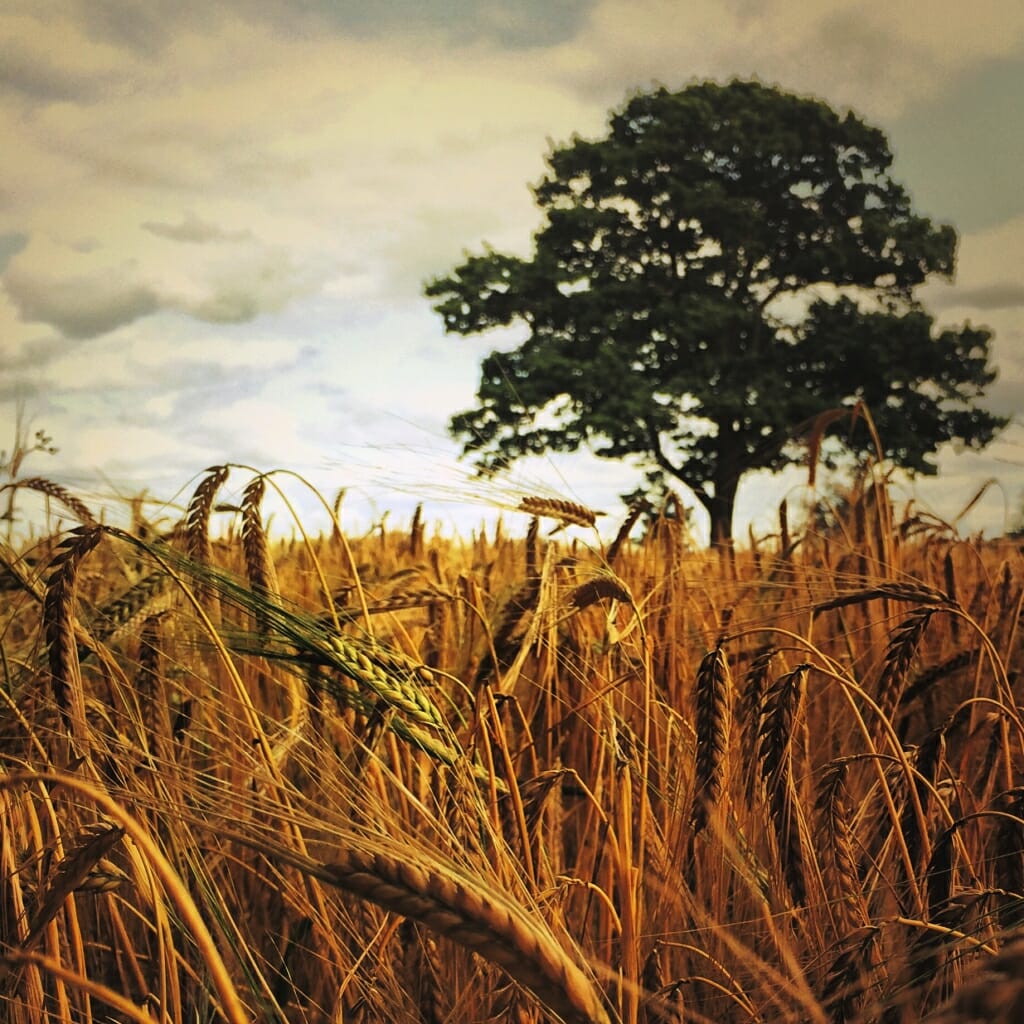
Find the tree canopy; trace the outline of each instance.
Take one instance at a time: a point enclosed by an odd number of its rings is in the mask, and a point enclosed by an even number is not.
[[[638,94],[610,118],[608,137],[594,141],[576,137],[547,156],[548,173],[533,191],[543,216],[530,260],[486,249],[425,286],[448,332],[469,335],[512,324],[524,324],[529,334],[520,347],[484,358],[476,407],[451,417],[450,429],[486,473],[525,455],[587,447],[603,458],[635,457],[655,473],[682,482],[708,510],[714,540],[730,540],[737,484],[753,469],[779,470],[802,455],[794,440],[823,411],[864,403],[870,410],[888,458],[911,472],[934,473],[936,449],[954,439],[971,448],[984,447],[1006,422],[975,405],[996,374],[989,364],[990,333],[967,325],[939,330],[914,293],[931,275],[953,276],[957,233],[915,212],[905,188],[890,176],[892,157],[885,135],[850,112],[754,82],[735,81]],[[836,433],[837,442],[854,452],[871,446],[869,433]]]

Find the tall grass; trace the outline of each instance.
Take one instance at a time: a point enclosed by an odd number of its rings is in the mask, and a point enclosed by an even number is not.
[[[430,534],[421,508],[407,528],[348,537],[337,522],[327,535],[270,540],[260,506],[280,477],[215,467],[200,482],[179,526],[165,535],[106,527],[69,493],[33,482],[83,520],[79,529],[39,540],[32,552],[4,548],[0,716],[0,1000],[11,1023],[131,1021],[657,1022],[965,1020],[1019,1005],[1024,914],[1024,730],[1018,705],[1023,555],[1010,541],[963,540],[941,523],[898,516],[883,485],[862,486],[828,528],[800,530],[784,510],[777,536],[755,539],[731,558],[692,549],[674,509],[632,511],[607,551],[592,528],[593,514],[575,503],[524,495],[501,529],[454,540]],[[236,510],[226,533],[210,534],[214,508]]]

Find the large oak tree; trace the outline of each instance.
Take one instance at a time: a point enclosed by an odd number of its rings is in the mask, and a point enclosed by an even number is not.
[[[794,439],[818,413],[863,402],[870,410],[888,457],[911,472],[935,473],[932,457],[942,443],[957,440],[974,449],[987,445],[1004,421],[975,405],[995,375],[989,364],[989,332],[967,326],[939,331],[914,294],[929,275],[953,276],[957,233],[915,212],[905,189],[890,176],[892,157],[885,135],[850,112],[841,115],[824,103],[752,82],[736,81],[640,94],[611,116],[608,137],[593,142],[577,137],[548,156],[549,173],[533,190],[543,216],[530,260],[485,249],[425,287],[448,331],[468,335],[520,322],[529,333],[520,347],[484,359],[476,408],[454,415],[449,426],[483,471],[493,471],[526,454],[590,448],[602,457],[639,457],[651,470],[684,483],[708,510],[714,540],[729,541],[737,486],[744,473],[761,468],[778,470],[801,456]],[[854,451],[871,444],[868,432],[837,434],[835,443]]]

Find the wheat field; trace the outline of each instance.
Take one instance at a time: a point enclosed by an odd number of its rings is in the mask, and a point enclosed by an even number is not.
[[[338,523],[318,536],[268,537],[263,507],[281,477],[223,466],[207,470],[173,529],[105,526],[83,501],[45,480],[24,481],[79,525],[0,549],[3,588],[0,717],[0,1001],[11,1024],[54,1022],[342,1022],[672,1024],[684,1022],[1010,1022],[1024,1018],[1024,737],[1019,700],[1024,559],[1017,541],[960,538],[945,522],[893,508],[884,478],[867,472],[836,511],[743,543],[731,554],[693,549],[676,500],[659,509],[634,509],[607,544],[593,530],[594,513],[571,501],[524,494],[498,527],[455,540],[429,531],[423,509],[403,526],[347,536]]]

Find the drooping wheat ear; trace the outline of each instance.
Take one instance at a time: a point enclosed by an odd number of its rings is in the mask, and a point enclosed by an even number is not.
[[[757,799],[762,783],[762,775],[758,758],[760,732],[763,719],[765,699],[768,691],[771,666],[776,650],[773,646],[767,645],[762,647],[755,653],[745,676],[743,689],[739,703],[738,718],[742,724],[741,743],[741,754],[743,771],[747,780],[746,795],[748,803],[753,805]]]
[[[877,701],[881,714],[873,730],[874,746],[878,749],[885,734],[884,721],[892,724],[893,715],[899,704],[908,679],[910,668],[919,648],[926,628],[936,609],[932,607],[924,607],[915,610],[904,620],[891,637],[878,683],[878,696]]]
[[[280,845],[269,851],[261,839],[260,850],[314,877],[426,926],[504,969],[514,979],[534,993],[544,1007],[572,1024],[611,1024],[595,984],[540,921],[532,919],[523,909],[506,899],[498,889],[486,887],[452,865],[433,860],[429,863],[406,850],[400,855],[378,850],[343,849],[331,863],[317,862]]]
[[[1014,1024],[1021,1019],[1024,1006],[1024,937],[1018,936],[1012,939],[998,955],[982,963],[974,973],[958,990],[949,1002],[924,1018],[923,1024],[980,1024],[985,1021],[1000,1024]]]
[[[581,504],[563,499],[547,498],[532,496],[522,497],[518,506],[519,510],[534,516],[541,516],[559,520],[562,526],[573,525],[588,527],[595,527],[596,518],[603,513],[592,510]]]
[[[201,565],[208,565],[212,559],[212,550],[209,532],[209,520],[216,494],[226,481],[230,472],[229,467],[224,465],[207,468],[207,474],[197,487],[187,508],[185,519],[185,532],[187,552],[192,560]]]
[[[59,502],[69,509],[83,525],[96,525],[96,520],[87,505],[61,485],[43,477],[33,477],[16,481],[12,486],[29,489],[43,494]]]
[[[604,598],[613,599],[625,604],[633,605],[632,595],[627,585],[617,575],[607,572],[599,575],[574,588],[569,595],[569,600],[574,608],[581,610]]]
[[[804,840],[792,767],[794,726],[802,704],[805,680],[810,664],[802,664],[777,679],[767,696],[760,734],[759,756],[767,793],[769,817],[774,828],[781,871],[795,905],[806,904],[807,892],[805,873]]]
[[[415,608],[428,607],[452,601],[455,597],[451,593],[432,586],[398,591],[366,605],[347,605],[336,608],[335,614],[340,622],[351,622],[365,615],[377,615]],[[328,613],[318,618],[318,622],[326,626],[333,622],[333,615]]]
[[[816,810],[821,840],[817,845],[829,891],[834,900],[833,910],[837,923],[837,931],[841,934],[853,933],[868,921],[868,914],[857,869],[853,832],[850,824],[853,820],[853,810],[846,787],[846,776],[850,758],[839,758],[827,764],[819,780]]]
[[[83,559],[100,542],[101,530],[91,525],[75,529],[62,544],[54,561],[47,584],[43,610],[43,618],[48,651],[51,682],[56,702],[65,725],[71,734],[84,736],[85,723],[85,698],[81,679],[75,623],[75,593],[78,570]]]
[[[730,705],[732,689],[728,663],[720,644],[705,655],[698,668],[696,686],[696,757],[694,791],[689,821],[693,834],[697,834],[706,826],[709,816],[709,808],[717,804],[722,794],[730,728]]]
[[[609,566],[614,565],[618,555],[629,536],[640,516],[650,512],[652,507],[647,499],[641,498],[629,507],[627,515],[608,549],[606,560]]]
[[[828,1013],[833,1024],[845,1024],[849,1021],[861,1019],[858,1011],[868,990],[877,985],[876,975],[878,951],[877,947],[880,928],[866,925],[857,928],[844,935],[837,955],[826,975],[821,994],[821,1006]]]
[[[859,588],[816,603],[812,608],[815,614],[883,598],[925,605],[948,606],[949,601],[946,595],[940,591],[922,584],[893,582],[888,582],[865,588]]]
[[[280,595],[276,573],[263,524],[260,508],[265,492],[265,478],[261,475],[254,478],[244,489],[241,507],[242,521],[241,531],[247,576],[253,592],[271,601],[276,601]],[[257,632],[263,637],[269,632],[270,624],[265,612],[256,610]]]

